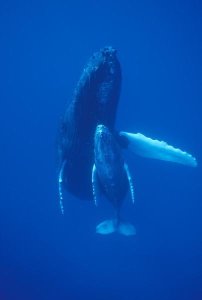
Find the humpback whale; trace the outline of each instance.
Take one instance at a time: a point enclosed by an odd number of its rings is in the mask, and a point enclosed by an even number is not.
[[[131,235],[135,234],[135,229],[133,225],[122,221],[120,216],[120,212],[121,206],[124,200],[129,189],[130,189],[132,202],[134,203],[134,188],[129,169],[123,158],[121,148],[119,144],[114,136],[106,126],[101,124],[96,127],[94,142],[94,163],[92,173],[92,180],[93,194],[95,203],[97,203],[97,189],[101,189],[103,193],[113,206],[115,210],[115,218],[111,220],[107,220],[99,224],[96,229],[97,233],[104,234],[112,233],[116,231],[125,235]]]
[[[63,201],[62,188],[63,186],[72,194],[81,199],[92,200],[91,181],[91,174],[93,162],[93,144],[95,128],[100,123],[105,125],[112,130],[114,129],[117,108],[121,86],[121,67],[116,55],[116,50],[111,47],[106,47],[92,55],[84,68],[74,92],[72,100],[67,108],[59,129],[58,139],[59,183],[60,204],[63,211],[62,199]]]
[[[102,191],[115,208],[117,217],[113,220],[107,220],[98,225],[96,231],[102,234],[112,233],[116,231],[125,235],[131,235],[135,233],[133,225],[122,222],[120,218],[120,208],[129,188],[134,201],[134,190],[129,169],[123,158],[122,149],[127,149],[138,155],[149,158],[158,159],[182,164],[193,167],[197,166],[197,161],[192,155],[186,152],[172,146],[163,141],[152,139],[140,133],[120,132],[115,130],[115,122],[121,87],[121,67],[117,57],[116,50],[111,47],[104,47],[91,56],[82,73],[74,92],[71,102],[66,110],[59,129],[58,138],[58,186],[61,211],[64,212],[63,203],[63,186],[69,192],[78,198],[96,201],[98,188]]]

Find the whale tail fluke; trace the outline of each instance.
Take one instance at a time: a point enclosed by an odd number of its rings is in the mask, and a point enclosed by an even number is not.
[[[98,233],[104,235],[111,234],[117,232],[123,235],[128,236],[134,235],[136,234],[136,230],[134,226],[132,224],[120,221],[119,223],[117,220],[118,219],[108,219],[110,220],[106,220],[97,225],[96,229],[96,233]]]
[[[128,236],[134,235],[136,234],[136,230],[134,226],[130,223],[126,222],[128,223],[124,222],[120,222],[118,228],[118,232],[123,235]]]

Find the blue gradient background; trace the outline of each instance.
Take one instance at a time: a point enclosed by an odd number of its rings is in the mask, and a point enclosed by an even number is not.
[[[200,0],[144,1],[106,1],[6,1],[0,1],[0,99],[1,103],[0,118],[1,137],[0,158],[0,300],[33,299],[65,299],[168,300],[202,300],[202,176],[201,172],[202,122],[202,5]],[[134,223],[137,229],[137,237],[127,238],[118,235],[100,236],[95,234],[95,225],[111,215],[111,211],[107,203],[101,201],[99,209],[92,204],[80,201],[66,194],[65,217],[60,215],[57,192],[55,140],[59,121],[72,94],[83,67],[91,54],[105,45],[111,45],[117,48],[123,71],[123,86],[117,118],[117,128],[132,132],[140,132],[152,137],[162,139],[191,153],[197,157],[199,164],[198,169],[135,157],[126,153],[126,157],[133,175],[137,201],[134,207],[127,200],[123,210],[125,218]]]

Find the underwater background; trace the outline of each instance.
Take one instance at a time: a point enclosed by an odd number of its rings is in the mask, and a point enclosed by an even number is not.
[[[50,1],[20,1],[1,0],[0,5],[0,125],[1,131],[0,166],[0,300],[34,299],[76,299],[179,300],[202,300],[202,175],[201,170],[202,136],[202,4],[200,0],[142,1],[122,0]],[[137,232],[136,237],[126,237],[116,234],[104,236],[95,234],[95,228],[98,223],[111,216],[112,212],[106,201],[101,199],[98,208],[92,203],[79,200],[65,192],[65,216],[60,213],[57,187],[56,142],[57,130],[66,106],[70,101],[76,84],[84,66],[92,53],[109,44],[117,49],[123,75],[122,89],[116,123],[117,129],[132,132],[140,132],[148,136],[165,141],[194,155],[198,161],[198,168],[193,168],[166,162],[141,158],[125,153],[134,182],[136,199],[134,207],[128,195],[123,208],[124,218],[135,225]]]

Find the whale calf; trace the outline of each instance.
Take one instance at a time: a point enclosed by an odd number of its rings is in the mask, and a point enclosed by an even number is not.
[[[124,160],[122,153],[122,149],[114,136],[106,126],[99,124],[96,129],[94,140],[94,163],[92,171],[92,184],[94,199],[95,203],[97,203],[97,190],[100,189],[107,199],[111,203],[114,208],[115,212],[115,218],[110,220],[106,220],[98,225],[96,228],[96,232],[102,234],[107,234],[115,232],[121,233],[125,235],[135,235],[135,229],[133,225],[122,221],[120,214],[120,210],[123,202],[126,196],[130,189],[132,202],[134,203],[134,191],[133,182],[127,165]]]
[[[104,47],[91,56],[82,73],[74,92],[72,100],[67,108],[60,127],[58,135],[58,187],[61,211],[64,212],[63,203],[63,186],[70,193],[78,198],[96,201],[97,189],[101,190],[116,209],[116,218],[114,219],[105,221],[98,225],[96,229],[97,233],[106,234],[114,232],[118,232],[127,235],[133,235],[135,232],[133,225],[122,222],[119,216],[120,208],[128,190],[130,188],[132,200],[134,197],[134,191],[131,176],[127,165],[124,160],[122,150],[127,149],[138,155],[149,158],[158,159],[182,164],[193,167],[197,167],[197,161],[192,155],[186,152],[172,146],[163,141],[152,139],[140,133],[121,132],[115,131],[115,122],[121,87],[121,67],[117,57],[116,50],[111,47]]]

